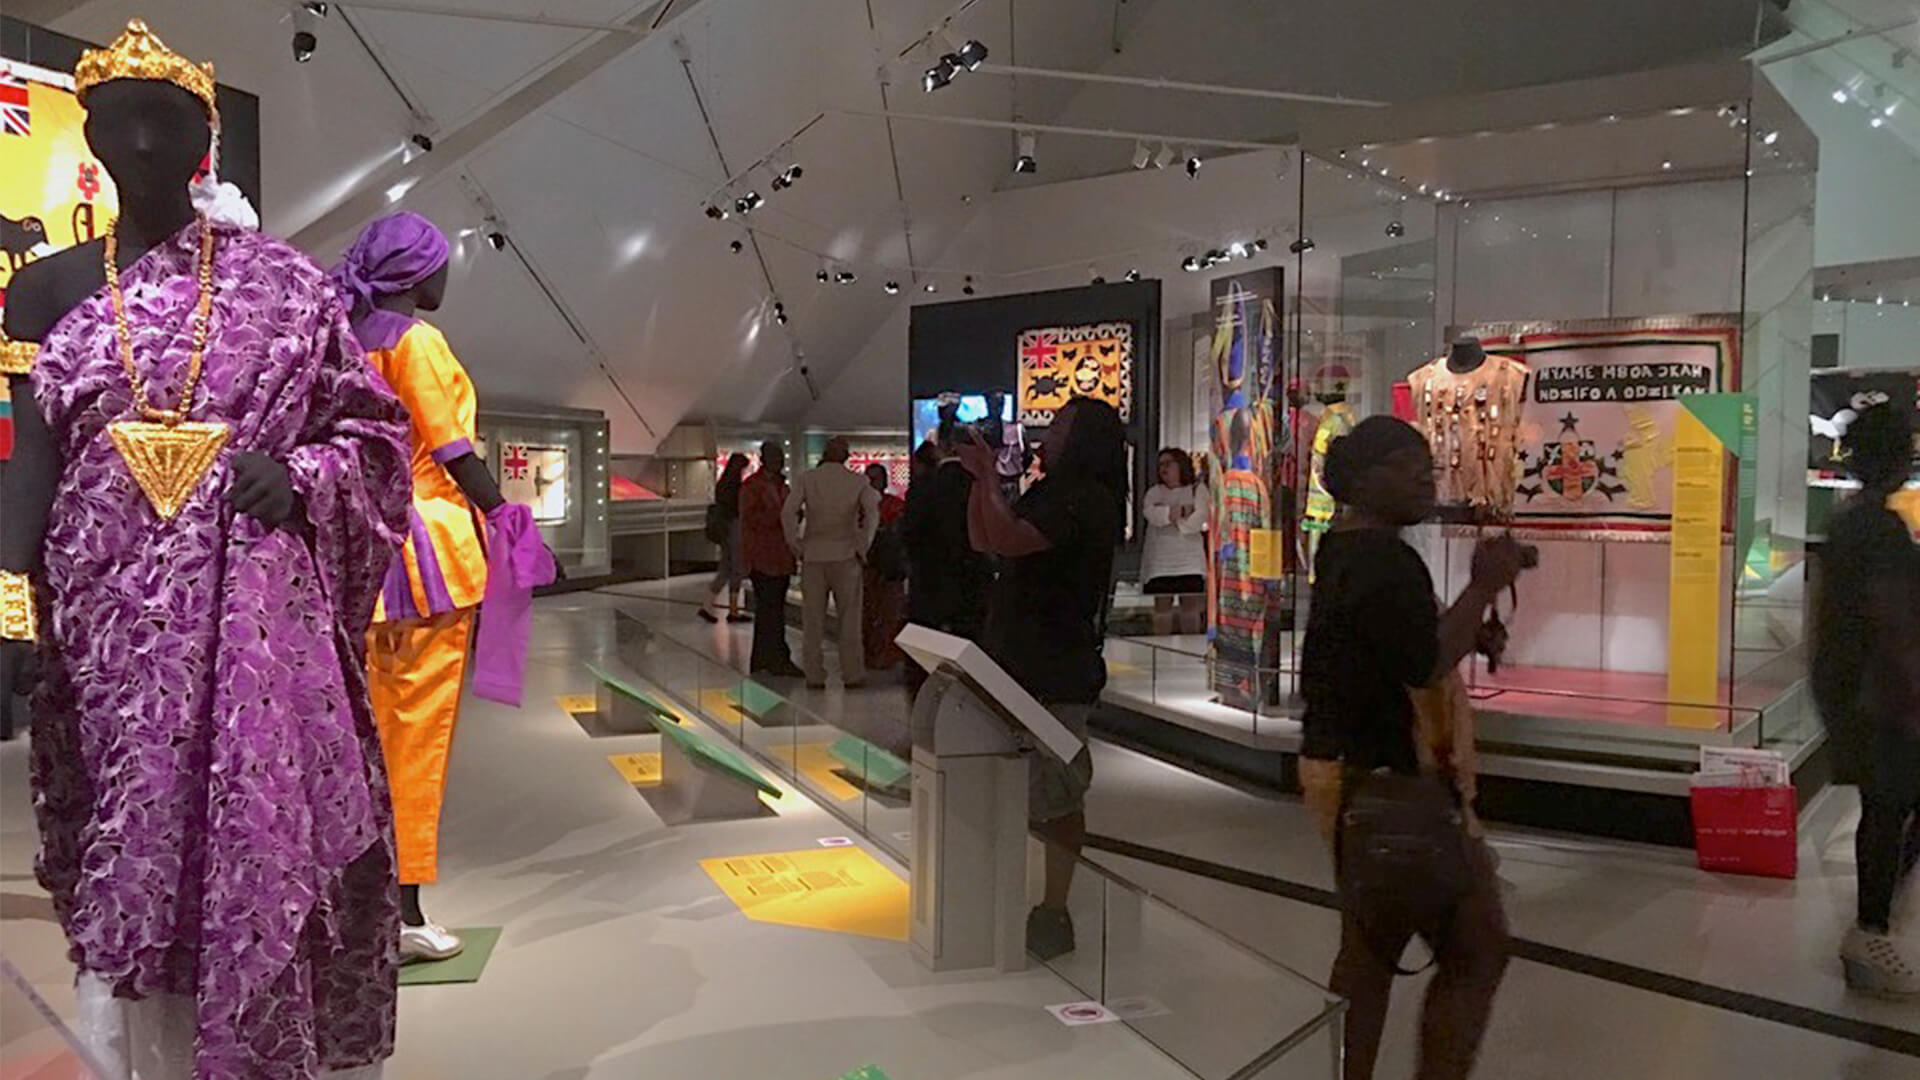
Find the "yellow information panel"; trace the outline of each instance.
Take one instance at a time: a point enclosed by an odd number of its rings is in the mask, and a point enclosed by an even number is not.
[[[608,760],[627,782],[637,787],[656,786],[662,781],[662,753],[658,751],[609,755]]]
[[[1708,730],[1720,726],[1721,714],[1717,708],[1691,707],[1716,703],[1719,695],[1720,669],[1723,514],[1725,506],[1725,446],[1689,409],[1676,410],[1670,561],[1670,612],[1667,698],[1669,726]]]
[[[711,719],[730,725],[739,725],[744,717],[737,707],[737,703],[729,690],[716,688],[699,691],[698,701],[700,710]]]
[[[838,847],[708,859],[701,861],[702,868],[747,917],[759,921],[905,942],[908,936],[909,890],[906,882],[859,847]]]
[[[1249,575],[1261,579],[1281,579],[1285,574],[1283,533],[1279,530],[1269,529],[1251,529],[1249,533]]]

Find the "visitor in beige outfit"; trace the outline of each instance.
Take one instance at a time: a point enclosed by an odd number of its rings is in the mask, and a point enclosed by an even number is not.
[[[824,687],[826,680],[823,644],[829,595],[839,615],[838,649],[843,683],[848,687],[862,686],[866,677],[862,636],[862,567],[879,525],[878,494],[862,474],[848,470],[849,446],[844,438],[829,439],[818,466],[796,478],[781,515],[786,539],[802,562],[803,616],[803,666],[809,686]]]

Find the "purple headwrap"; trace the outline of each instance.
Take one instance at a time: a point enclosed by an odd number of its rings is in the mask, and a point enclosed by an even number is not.
[[[450,241],[432,222],[417,213],[402,211],[377,219],[366,226],[348,249],[342,262],[328,274],[349,306],[352,329],[365,350],[390,349],[413,323],[413,319],[376,307],[377,298],[404,292],[432,276],[449,261]]]

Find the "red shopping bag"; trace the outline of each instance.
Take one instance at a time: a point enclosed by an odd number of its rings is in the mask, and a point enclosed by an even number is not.
[[[1786,785],[1745,787],[1693,787],[1690,794],[1698,866],[1703,870],[1794,879],[1797,875],[1797,808],[1794,788]]]

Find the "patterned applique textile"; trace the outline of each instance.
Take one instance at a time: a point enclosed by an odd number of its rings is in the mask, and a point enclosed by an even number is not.
[[[383,574],[408,525],[408,417],[354,342],[338,298],[316,267],[290,246],[259,233],[216,224],[215,301],[194,419],[231,424],[232,442],[171,522],[158,520],[104,430],[133,411],[104,289],[76,307],[49,333],[32,376],[33,391],[65,461],[43,547],[48,606],[31,752],[35,804],[42,844],[38,865],[79,968],[126,999],[179,994],[194,1000],[195,1074],[201,1080],[310,1079],[327,1070],[369,1065],[392,1053],[398,919],[389,792],[366,689],[364,641]],[[135,356],[155,402],[172,406],[186,381],[199,228],[195,223],[122,273]],[[259,452],[285,464],[305,509],[301,521],[275,531],[234,512],[224,499],[234,453]]]

